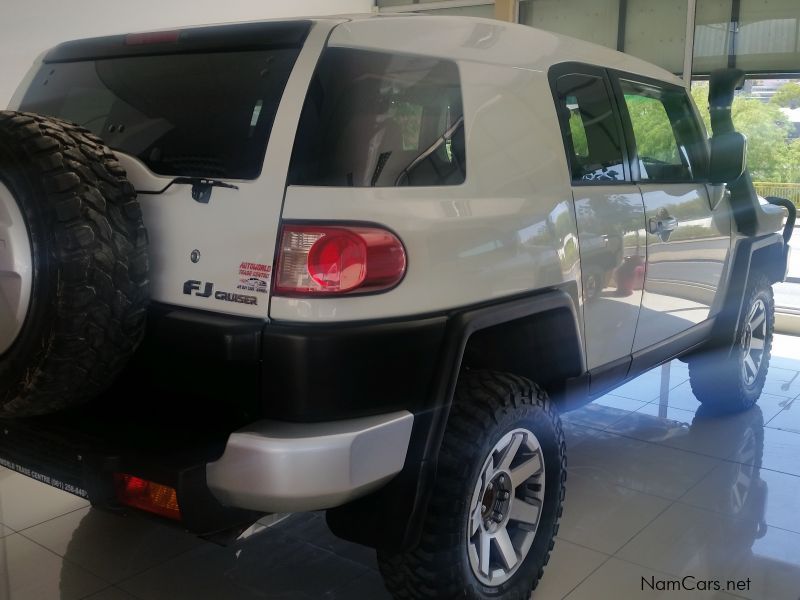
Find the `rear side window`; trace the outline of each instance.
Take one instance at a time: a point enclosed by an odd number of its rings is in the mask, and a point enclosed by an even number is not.
[[[639,179],[669,182],[689,182],[703,176],[706,160],[705,139],[686,93],[683,89],[662,88],[642,83],[622,79],[620,82],[635,142],[639,166]]]
[[[603,183],[625,180],[622,144],[620,129],[605,81],[600,77],[583,74],[568,74],[558,78],[556,84],[558,108],[573,180],[581,183],[592,182]]]
[[[462,184],[466,176],[466,160],[462,98],[458,67],[454,62],[438,59],[341,48],[328,48],[322,56],[305,101],[293,152],[288,183],[299,185],[347,187],[438,186]]]
[[[280,100],[299,51],[297,47],[246,51],[207,52],[148,56],[134,56],[44,64],[23,100],[21,109],[49,115],[76,122],[101,137],[111,148],[139,158],[151,170],[161,175],[253,179],[260,173],[269,136]]]

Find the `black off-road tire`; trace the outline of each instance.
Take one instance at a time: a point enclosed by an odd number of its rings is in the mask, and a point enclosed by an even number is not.
[[[526,379],[508,374],[489,371],[471,371],[461,374],[440,455],[436,481],[418,546],[402,553],[378,552],[378,563],[387,588],[395,599],[484,599],[527,600],[543,574],[558,531],[565,491],[566,469],[566,442],[557,411],[541,388]],[[467,552],[467,524],[473,490],[485,461],[495,444],[507,433],[521,427],[532,431],[540,441],[545,467],[545,493],[540,519],[533,544],[521,565],[507,582],[495,587],[484,585],[472,572]]]
[[[691,356],[688,361],[690,382],[694,395],[706,409],[718,414],[728,414],[748,410],[756,403],[762,392],[769,366],[774,325],[774,303],[772,287],[765,275],[755,273],[748,284],[742,309],[743,315],[736,332],[733,348],[714,348]],[[742,368],[745,352],[742,345],[747,324],[747,317],[755,304],[760,301],[766,307],[765,324],[765,341],[760,363],[754,381],[748,383],[743,375]]]
[[[95,397],[111,383],[138,346],[143,334],[149,292],[148,240],[136,194],[114,154],[92,133],[74,124],[34,114],[0,111],[0,179],[10,190],[26,224],[31,244],[33,272],[31,301],[22,329],[11,346],[0,358],[0,417],[37,415],[57,411]]]

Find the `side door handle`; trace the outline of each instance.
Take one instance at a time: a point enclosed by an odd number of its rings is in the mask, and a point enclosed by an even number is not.
[[[651,217],[648,222],[649,232],[660,237],[662,241],[668,241],[673,231],[678,228],[679,222],[677,218],[666,216],[664,217]]]
[[[658,234],[664,232],[670,232],[676,230],[679,223],[677,218],[671,217],[657,218],[653,217],[649,219],[649,230],[651,234]]]

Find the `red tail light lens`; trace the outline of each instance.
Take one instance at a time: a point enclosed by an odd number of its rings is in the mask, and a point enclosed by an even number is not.
[[[379,291],[393,287],[402,279],[406,269],[406,253],[401,241],[389,231],[377,227],[292,225],[282,227],[274,294],[279,295],[299,296],[330,295]]]
[[[181,513],[177,498],[177,493],[174,488],[143,479],[132,475],[121,473],[114,473],[114,481],[117,500],[122,504],[175,520],[181,520]]]
[[[367,268],[367,246],[364,240],[357,235],[343,229],[341,232],[329,233],[320,237],[310,248],[307,259],[307,270],[312,279],[321,289],[334,291],[355,289],[363,283],[366,278]]]

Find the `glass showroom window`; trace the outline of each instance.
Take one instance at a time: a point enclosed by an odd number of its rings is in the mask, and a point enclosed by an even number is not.
[[[453,15],[490,18],[495,18],[495,8],[493,0],[377,0],[377,6],[381,12],[423,12],[427,14],[442,15]]]
[[[583,0],[523,0],[519,5],[519,22],[534,27],[574,37],[611,48],[617,48],[618,42],[619,0],[596,0],[590,4]]]
[[[800,79],[764,79],[750,78],[736,95],[733,105],[733,117],[736,128],[748,137],[748,165],[759,196],[776,196],[790,198],[800,209]],[[776,306],[780,309],[800,312],[800,228],[796,228],[792,241],[793,250],[787,282],[775,286]],[[707,81],[695,81],[692,85],[692,94],[709,129],[709,116],[707,106],[708,85]]]

